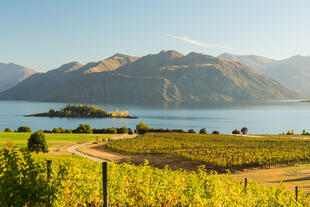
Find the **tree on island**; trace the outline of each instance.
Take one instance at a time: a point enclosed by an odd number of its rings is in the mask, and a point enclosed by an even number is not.
[[[28,144],[27,147],[29,151],[38,153],[41,152],[46,153],[48,152],[48,148],[47,143],[45,137],[45,136],[42,131],[43,130],[40,130],[32,134],[28,140]]]

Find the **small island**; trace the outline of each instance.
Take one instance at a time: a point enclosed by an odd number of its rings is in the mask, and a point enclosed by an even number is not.
[[[128,111],[120,111],[117,109],[113,112],[108,112],[95,106],[86,105],[84,106],[80,104],[81,105],[68,105],[59,111],[55,111],[54,109],[50,109],[49,112],[37,113],[38,114],[25,115],[25,116],[46,117],[56,117],[77,118],[121,118],[134,119],[139,117],[132,115],[128,114]]]

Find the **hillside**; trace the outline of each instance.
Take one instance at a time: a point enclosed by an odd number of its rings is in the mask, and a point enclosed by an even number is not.
[[[0,95],[0,99],[21,100],[30,100],[43,101],[48,99],[49,97],[66,87],[68,83],[76,81],[83,77],[87,74],[92,73],[98,73],[106,71],[110,71],[114,70],[120,66],[129,62],[137,59],[137,57],[133,57],[119,54],[117,54],[105,60],[97,62],[91,62],[84,65],[78,62],[73,62],[65,64],[56,69],[49,71],[45,73],[39,73],[32,76],[19,84],[15,87],[6,91]]]
[[[33,77],[33,80],[28,79],[12,89],[0,94],[1,99],[35,100],[46,101],[81,102],[122,103],[150,103],[154,104],[165,103],[182,103],[186,104],[193,103],[217,103],[259,100],[304,98],[305,95],[285,87],[278,82],[271,79],[257,72],[248,66],[235,61],[230,61],[215,57],[198,53],[190,53],[186,56],[176,51],[163,51],[159,53],[147,55],[138,59],[133,58],[123,62],[113,56],[108,60],[114,67],[105,70],[103,66],[99,71],[94,69],[101,63],[90,63],[83,66],[76,63],[74,66],[76,69],[66,69],[62,76],[53,77],[51,82],[51,72],[60,71],[64,71],[58,69],[39,76],[45,76],[44,87],[38,88],[40,77]],[[42,88],[47,88],[43,91],[42,92]],[[116,62],[121,64],[113,64]]]
[[[310,94],[310,56],[302,56],[298,55],[282,60],[273,60],[263,57],[251,55],[245,56],[235,55],[225,53],[219,56],[225,59],[237,61],[245,64],[270,77],[275,80],[280,82],[287,87],[302,91],[305,93]]]
[[[225,58],[223,59],[237,61],[245,64],[253,68],[258,71],[264,70],[264,69],[268,68],[271,63],[275,62],[276,61],[265,57],[253,55],[236,55],[228,53],[224,53],[217,57]]]
[[[33,70],[22,66],[11,63],[8,64],[0,63],[0,92],[4,91],[10,88],[11,88],[28,77],[37,72]]]

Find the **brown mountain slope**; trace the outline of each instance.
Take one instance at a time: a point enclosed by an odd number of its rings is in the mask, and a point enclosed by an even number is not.
[[[273,79],[278,81],[287,87],[299,90],[305,93],[310,94],[310,56],[303,56],[299,55],[295,56],[282,60],[273,60],[266,58],[258,56],[251,55],[245,56],[236,55],[224,53],[220,57],[230,60],[235,60],[248,65],[253,68]]]
[[[78,80],[86,74],[97,73],[105,71],[110,71],[114,70],[120,66],[129,62],[134,61],[138,58],[125,55],[117,54],[103,61],[89,63],[84,65],[78,62],[73,62],[65,64],[56,69],[49,71],[46,73],[39,73],[34,75],[23,81],[15,87],[3,92],[0,96],[1,99],[18,100],[38,100],[40,101],[45,100],[57,91],[61,91],[69,83],[75,83],[79,84]]]
[[[211,103],[260,100],[281,99],[292,99],[305,98],[306,96],[299,92],[286,88],[278,82],[270,79],[266,76],[262,75],[246,65],[235,61],[230,61],[198,53],[191,53],[185,56],[175,51],[163,51],[157,54],[145,56],[131,63],[124,65],[113,71],[85,74],[77,80],[73,80],[60,90],[54,92],[44,99],[46,101],[101,102],[106,103],[127,103],[131,102],[136,103],[182,103],[186,104],[191,103]]]

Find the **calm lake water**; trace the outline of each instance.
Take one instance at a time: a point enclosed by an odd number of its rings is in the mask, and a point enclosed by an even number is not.
[[[103,119],[59,118],[25,117],[23,115],[41,112],[46,112],[51,108],[59,110],[65,106],[65,103],[51,103],[35,102],[13,101],[0,101],[0,129],[3,130],[8,127],[14,130],[23,125],[30,126],[33,130],[44,129],[51,129],[61,126],[67,129],[75,129],[80,123],[89,124],[94,128],[100,128],[119,127],[126,126],[134,129],[138,122],[143,121],[153,128],[188,129],[192,128],[198,131],[202,128],[206,128],[208,132],[215,130],[225,133],[231,133],[232,130],[241,128],[244,126],[248,127],[250,134],[278,134],[288,130],[294,129],[296,133],[300,133],[304,129],[310,130],[310,102],[299,102],[287,101],[272,103],[249,104],[211,107],[190,108],[170,107],[156,107],[158,108],[133,106],[111,105],[107,104],[103,105],[97,104],[96,105],[108,111],[114,111],[117,107],[121,111],[126,111],[139,117],[138,119],[119,119],[101,118]]]

